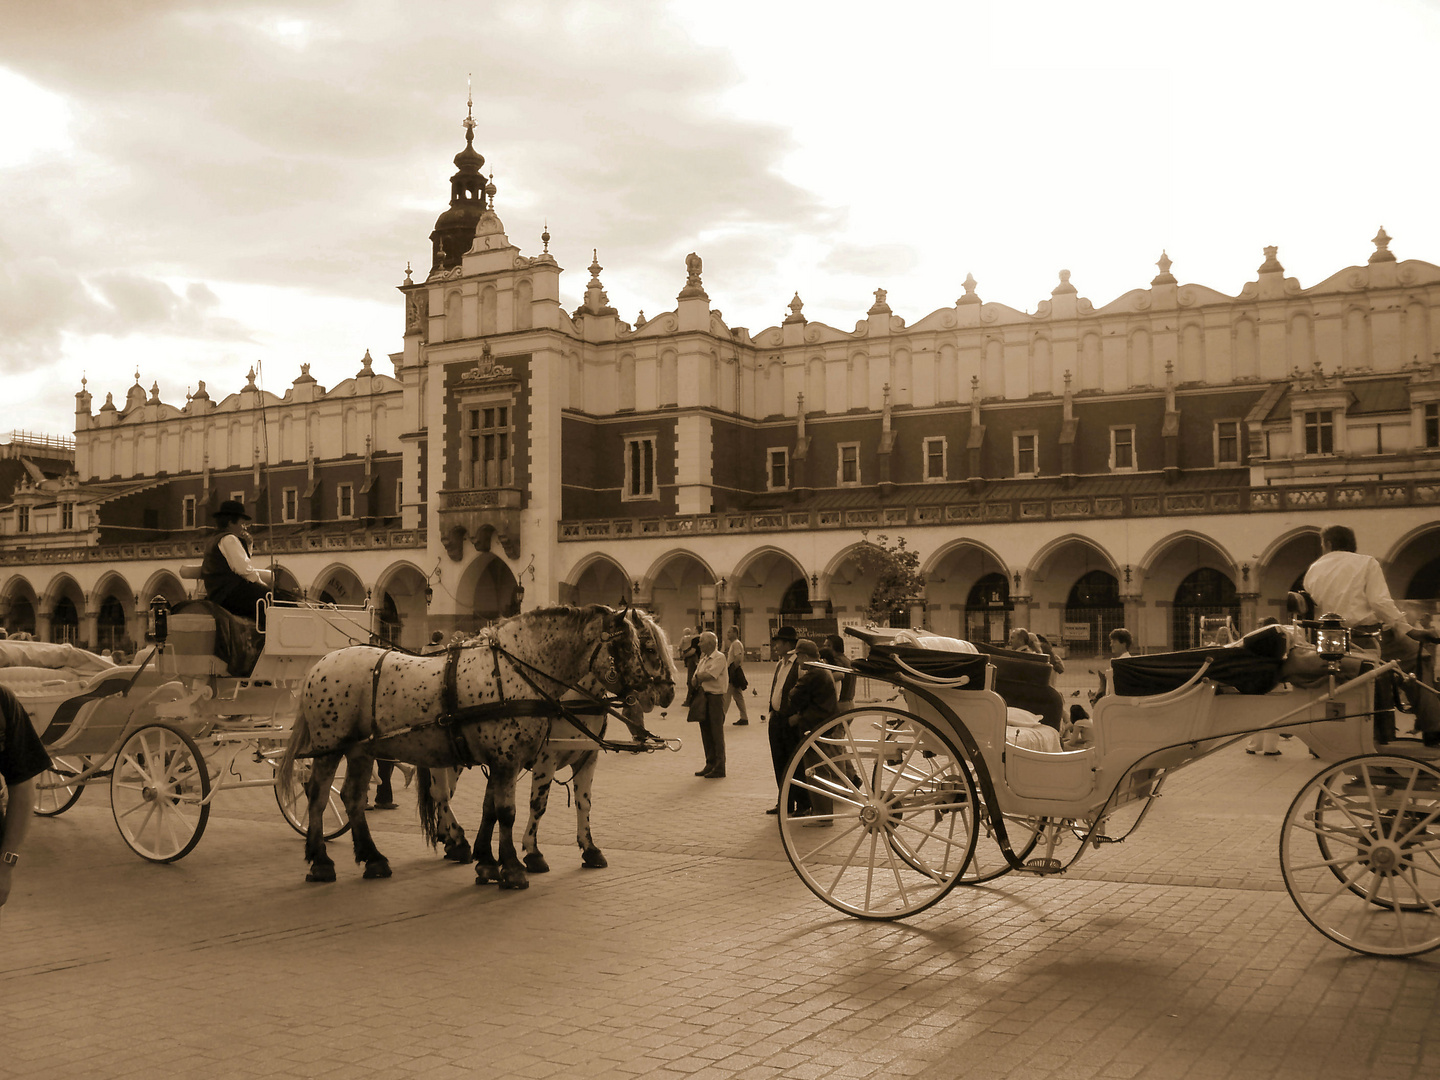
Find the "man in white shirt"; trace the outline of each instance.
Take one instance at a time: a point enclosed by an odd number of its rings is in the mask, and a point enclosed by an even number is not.
[[[789,760],[799,743],[796,733],[783,718],[777,719],[788,707],[789,695],[797,680],[799,671],[793,649],[798,641],[798,632],[792,626],[780,626],[772,639],[772,657],[777,661],[769,696],[769,744],[778,788],[783,785]],[[778,804],[765,812],[774,816],[779,812]]]
[[[236,615],[253,620],[257,614],[257,603],[273,590],[272,572],[252,566],[250,558],[251,543],[248,527],[251,518],[239,501],[225,500],[213,514],[217,530],[207,543],[201,569],[208,599]],[[293,598],[288,592],[284,598]]]
[[[1355,533],[1349,527],[1334,525],[1321,532],[1322,554],[1305,573],[1304,586],[1316,605],[1316,617],[1332,612],[1340,617],[1350,630],[1353,647],[1376,662],[1386,659],[1412,660],[1418,647],[1411,643],[1437,639],[1432,632],[1412,627],[1392,597],[1377,559],[1357,553]],[[1388,677],[1376,682],[1375,701],[1376,742],[1389,742],[1395,738],[1394,690]],[[1382,657],[1382,629],[1391,631],[1386,644],[1390,656]],[[1433,746],[1440,738],[1438,733],[1426,732],[1425,743]]]
[[[698,718],[705,757],[705,767],[695,775],[705,778],[723,778],[726,773],[726,754],[724,738],[724,695],[727,684],[728,665],[725,654],[719,650],[716,635],[708,630],[700,634],[697,640],[699,653],[693,678],[693,684],[699,697],[692,703],[691,717],[696,718],[697,705],[701,711]]]

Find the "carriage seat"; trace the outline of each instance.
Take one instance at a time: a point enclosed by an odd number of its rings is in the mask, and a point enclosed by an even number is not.
[[[1113,690],[1116,695],[1133,697],[1163,694],[1179,688],[1192,679],[1209,660],[1206,678],[1241,693],[1255,695],[1269,693],[1282,679],[1282,671],[1289,648],[1289,637],[1280,626],[1270,626],[1246,635],[1234,644],[1122,658],[1112,661]]]
[[[168,618],[168,646],[177,672],[186,676],[225,675],[242,678],[251,675],[265,640],[252,620],[244,619],[207,600],[194,600],[175,605]]]
[[[178,570],[179,577],[187,581],[193,582],[191,588],[193,598],[203,598],[206,594],[203,578],[203,563],[185,563],[180,566]]]

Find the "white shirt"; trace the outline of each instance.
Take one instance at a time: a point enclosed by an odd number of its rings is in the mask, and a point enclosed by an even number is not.
[[[1381,624],[1392,627],[1397,634],[1404,634],[1411,630],[1403,612],[1393,600],[1378,561],[1371,556],[1345,551],[1331,551],[1321,555],[1308,569],[1304,578],[1304,587],[1315,601],[1317,617],[1328,612],[1338,614],[1348,627]]]
[[[702,654],[697,663],[695,673],[696,683],[703,692],[711,694],[723,694],[727,685],[727,673],[728,667],[725,655],[717,647],[707,656]]]
[[[225,558],[232,571],[247,580],[267,586],[271,585],[271,572],[257,568],[252,565],[249,557],[239,536],[232,532],[222,537],[217,548]]]
[[[772,711],[778,711],[781,706],[785,683],[788,678],[791,665],[795,662],[795,654],[793,650],[778,662],[771,695],[770,706]]]

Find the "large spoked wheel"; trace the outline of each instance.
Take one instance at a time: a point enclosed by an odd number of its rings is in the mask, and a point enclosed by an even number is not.
[[[84,791],[85,783],[72,783],[73,778],[82,773],[89,763],[82,757],[53,756],[51,760],[53,768],[37,776],[35,795],[34,814],[45,817],[58,816],[73,806]]]
[[[294,763],[290,786],[286,787],[281,784],[277,769],[275,796],[282,816],[295,831],[305,836],[308,830],[308,799],[306,788],[313,772],[313,759],[297,759]],[[346,763],[342,757],[332,782],[323,817],[324,838],[328,841],[342,835],[349,827],[349,820],[340,794],[346,771]]]
[[[1285,818],[1280,851],[1282,872],[1289,893],[1305,918],[1326,937],[1354,951],[1375,955],[1415,955],[1440,947],[1440,770],[1424,762],[1399,756],[1367,755],[1336,763],[1312,778],[1293,802]]]
[[[152,862],[167,863],[180,859],[194,848],[203,833],[209,814],[210,779],[204,759],[191,737],[166,725],[149,725],[138,729],[125,740],[116,758],[111,779],[111,798],[113,815],[123,838],[138,855]]]
[[[968,763],[951,735],[924,719],[902,711],[865,709],[843,713],[809,735],[796,751],[780,794],[779,824],[787,858],[810,890],[837,910],[866,919],[894,919],[922,912],[940,900],[960,879],[975,847],[977,798]],[[814,807],[814,813],[798,815],[789,810],[792,803]]]

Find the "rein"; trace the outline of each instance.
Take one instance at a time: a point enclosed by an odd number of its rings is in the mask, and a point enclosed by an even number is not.
[[[369,743],[438,726],[446,728],[457,760],[468,760],[469,754],[460,733],[462,727],[504,717],[543,717],[553,720],[562,717],[604,751],[651,752],[664,747],[678,752],[680,740],[660,738],[640,724],[639,742],[624,743],[606,739],[586,726],[578,716],[606,714],[631,727],[623,714],[615,709],[612,699],[597,697],[578,685],[567,683],[517,656],[495,640],[480,645],[453,645],[447,648],[442,683],[442,711],[436,718],[383,733],[374,728],[378,707],[378,694],[381,672],[386,657],[393,649],[382,650],[372,669],[372,732]],[[462,648],[487,647],[491,648],[498,701],[460,707],[458,684],[458,659]],[[509,699],[505,697],[500,668],[500,656],[509,660],[517,675],[538,695],[540,699]],[[585,699],[572,707],[531,678],[532,673],[560,688],[580,695]],[[592,667],[600,649],[614,636],[606,632],[591,652],[587,667]],[[633,703],[633,692],[626,702]]]

